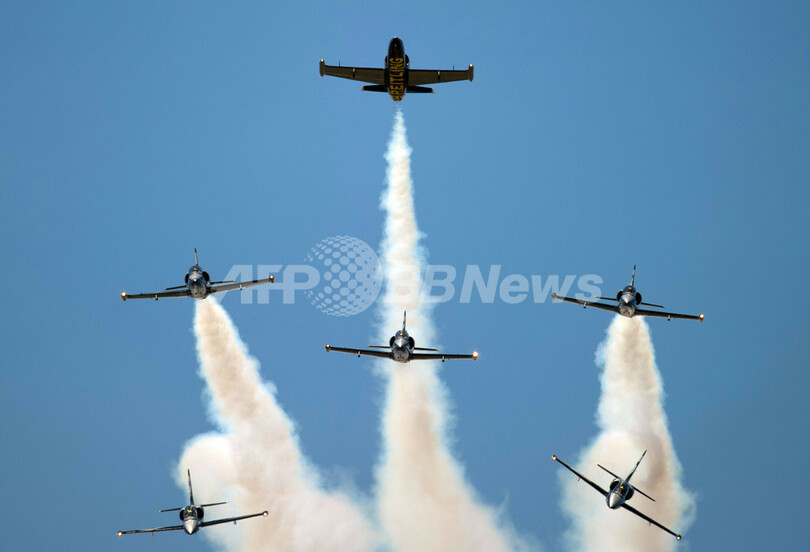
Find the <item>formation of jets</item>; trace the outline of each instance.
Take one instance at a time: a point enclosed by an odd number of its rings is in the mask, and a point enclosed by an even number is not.
[[[649,517],[627,504],[627,501],[633,497],[636,492],[649,499],[655,501],[652,497],[630,484],[630,480],[638,468],[646,452],[646,449],[631,472],[626,478],[622,478],[601,465],[596,465],[608,473],[614,478],[609,486],[609,491],[604,489],[582,475],[555,455],[552,456],[552,460],[558,462],[577,476],[579,480],[583,480],[594,489],[605,497],[607,506],[611,509],[623,508],[631,512],[672,535],[678,540],[681,540],[681,536],[653,519]]]
[[[616,305],[561,296],[551,293],[552,299],[578,304],[584,308],[589,307],[615,312],[623,316],[631,318],[636,315],[652,317],[663,317],[669,319],[676,318],[697,320],[703,322],[705,314],[693,315],[682,314],[638,308],[642,305],[663,309],[663,306],[646,302],[642,303],[642,296],[634,286],[636,266],[634,266],[630,284],[619,290],[615,298],[607,297],[597,297],[601,300],[614,301]]]
[[[348,67],[327,65],[322,58],[319,64],[320,74],[369,83],[361,88],[366,91],[385,92],[396,102],[402,101],[406,93],[432,93],[433,89],[424,85],[473,79],[473,64],[465,70],[432,70],[412,69],[401,38],[395,37],[390,41],[383,68]],[[359,356],[374,356],[402,363],[418,360],[478,359],[478,352],[467,354],[447,354],[431,348],[416,347],[414,338],[407,333],[405,312],[402,327],[390,339],[388,345],[369,345],[367,349],[336,347],[326,344],[325,350],[349,353]],[[125,292],[120,293],[122,300],[185,297],[202,300],[210,295],[275,282],[272,275],[265,279],[241,282],[229,281],[211,281],[209,274],[200,267],[195,249],[195,263],[188,271],[183,285],[166,288],[162,291],[129,295]],[[597,299],[611,302],[588,301],[552,294],[552,299],[614,312],[625,317],[640,316],[690,319],[703,321],[704,315],[687,315],[646,308],[665,309],[661,306],[644,302],[634,285],[635,265],[630,284],[619,291],[615,297],[598,297]],[[607,506],[612,509],[624,508],[680,540],[681,536],[627,504],[636,492],[651,500],[650,496],[629,483],[645,455],[646,450],[629,475],[623,479],[602,466],[597,465],[614,478],[606,490],[585,477],[557,457],[552,455],[552,460],[558,462],[605,497]],[[204,508],[225,504],[221,502],[197,505],[194,500],[189,469],[188,473],[189,503],[186,507],[166,509],[159,512],[178,511],[182,524],[148,529],[117,531],[118,535],[182,530],[191,535],[208,526],[239,521],[255,517],[268,517],[268,511],[233,517],[204,521]]]
[[[152,534],[159,532],[182,530],[191,535],[197,533],[201,528],[231,522],[235,524],[239,521],[246,519],[257,517],[266,517],[270,514],[267,510],[257,513],[213,520],[208,521],[204,521],[204,508],[220,505],[227,504],[227,502],[220,502],[197,505],[194,500],[190,472],[188,469],[189,504],[184,507],[171,508],[159,510],[159,512],[167,512],[178,511],[182,524],[148,529],[117,531],[119,537],[126,534],[148,533]]]

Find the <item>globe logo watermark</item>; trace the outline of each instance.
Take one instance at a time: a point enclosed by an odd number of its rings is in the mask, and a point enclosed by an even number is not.
[[[280,295],[281,304],[292,305],[303,294],[311,304],[324,314],[341,317],[357,315],[363,312],[377,300],[385,279],[382,264],[372,248],[363,240],[349,236],[332,236],[319,241],[306,255],[304,264],[247,264],[233,265],[224,279],[245,282],[267,279],[272,273],[276,278],[273,284],[246,287],[240,291],[240,303],[266,305],[277,301]],[[483,304],[492,304],[498,301],[507,304],[530,302],[538,304],[550,301],[553,294],[564,296],[571,294],[580,300],[596,300],[601,294],[602,277],[596,274],[569,275],[504,273],[500,264],[485,266],[471,263],[463,267],[441,264],[432,264],[424,267],[416,291],[421,301],[428,303],[447,303],[455,300],[462,305],[477,301]],[[210,300],[219,301],[223,295],[214,295]]]
[[[351,316],[361,313],[376,301],[382,287],[383,273],[381,263],[372,248],[362,240],[348,236],[332,236],[317,243],[305,257],[305,262],[319,270],[321,277],[320,282],[314,288],[305,290],[305,296],[317,309],[326,314],[334,316]]]

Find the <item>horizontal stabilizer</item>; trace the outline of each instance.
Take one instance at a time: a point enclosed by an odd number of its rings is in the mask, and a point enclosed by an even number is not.
[[[179,286],[175,286],[173,287],[164,288],[164,291],[168,291],[187,288],[187,285],[183,285]]]
[[[407,86],[405,89],[407,93],[434,93],[433,88],[426,87],[420,86]]]
[[[597,466],[605,471],[614,477],[614,478],[621,479],[621,477],[620,477],[614,473],[603,466],[599,464],[597,464]]]
[[[434,348],[428,348],[418,347],[414,347],[413,350],[418,351],[438,351],[438,349]]]
[[[652,501],[655,502],[655,499],[650,496],[639,489],[638,488],[638,487],[633,486],[634,490]]]
[[[616,302],[619,300],[615,297],[602,297],[600,296],[596,298],[599,300],[603,300]]]
[[[388,90],[387,86],[383,85],[364,85],[362,88],[363,91],[382,92],[387,94]]]

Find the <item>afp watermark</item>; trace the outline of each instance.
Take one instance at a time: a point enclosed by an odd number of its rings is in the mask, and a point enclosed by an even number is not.
[[[281,304],[294,304],[301,294],[320,311],[333,316],[351,316],[363,312],[377,300],[385,280],[383,266],[372,248],[362,240],[346,236],[334,236],[320,241],[306,255],[304,264],[276,265],[234,265],[224,279],[241,281],[266,278],[271,274],[276,275],[275,284],[242,289],[240,301],[244,304],[269,304],[273,293],[281,293]],[[418,289],[404,291],[417,293],[422,302],[436,304],[456,301],[461,304],[476,302],[491,304],[499,301],[506,304],[518,304],[526,302],[543,303],[549,301],[552,293],[590,301],[598,297],[603,279],[597,274],[573,275],[552,275],[505,273],[502,265],[466,265],[462,271],[451,265],[435,264],[426,267],[420,278],[414,280]]]
[[[597,274],[573,275],[546,275],[533,274],[528,276],[516,273],[507,274],[501,277],[502,265],[489,265],[486,278],[479,265],[467,265],[458,287],[458,270],[453,265],[429,265],[425,271],[422,287],[422,300],[432,303],[446,303],[454,300],[458,290],[458,303],[465,304],[472,302],[474,295],[480,303],[488,304],[495,303],[496,299],[507,304],[519,304],[529,300],[534,303],[543,303],[550,299],[552,293],[565,296],[575,289],[574,295],[577,299],[592,300],[599,296],[601,292],[600,286],[603,282],[602,278]]]

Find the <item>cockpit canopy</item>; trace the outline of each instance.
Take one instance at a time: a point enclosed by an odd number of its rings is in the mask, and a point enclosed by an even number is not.
[[[179,516],[182,522],[191,517],[196,517],[197,519],[202,520],[204,516],[204,512],[203,508],[190,505],[186,507],[181,509],[180,508]]]

